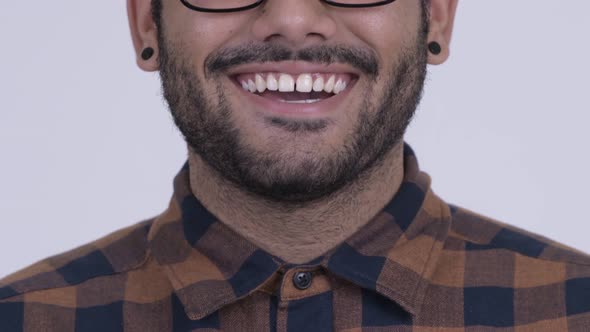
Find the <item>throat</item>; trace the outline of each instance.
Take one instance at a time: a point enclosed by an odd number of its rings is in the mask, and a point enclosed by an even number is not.
[[[386,205],[401,185],[403,178],[403,145],[400,143],[389,152],[382,167],[375,168],[364,177],[329,197],[299,206],[291,206],[279,205],[257,197],[230,184],[195,153],[191,152],[189,157],[191,190],[196,197],[218,220],[238,234],[265,251],[290,263],[297,264],[307,263],[325,254],[345,241],[374,218]]]

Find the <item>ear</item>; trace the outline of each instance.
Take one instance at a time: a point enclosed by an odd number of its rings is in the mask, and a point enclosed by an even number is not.
[[[138,65],[142,70],[151,72],[153,71],[157,71],[159,67],[158,54],[158,47],[157,28],[152,16],[152,11],[151,0],[127,0],[127,10],[130,29],[136,56],[136,60]],[[143,60],[141,56],[142,51],[149,46],[155,50],[154,54],[149,60]]]
[[[441,46],[442,50],[440,54],[436,55],[429,53],[428,62],[430,64],[437,65],[446,61],[450,54],[450,45],[454,21],[458,0],[430,0],[429,17],[430,28],[428,36],[428,43],[433,42],[438,42]]]

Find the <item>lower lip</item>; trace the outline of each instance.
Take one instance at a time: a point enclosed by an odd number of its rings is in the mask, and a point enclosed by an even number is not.
[[[278,101],[263,97],[245,90],[233,80],[235,86],[240,92],[240,94],[245,96],[250,102],[259,106],[263,111],[272,113],[297,117],[311,117],[324,116],[339,109],[344,105],[344,101],[356,83],[356,79],[349,82],[348,87],[342,92],[333,96],[314,103],[304,104],[290,103]]]

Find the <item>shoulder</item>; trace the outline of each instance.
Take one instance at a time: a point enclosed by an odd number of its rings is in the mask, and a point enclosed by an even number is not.
[[[466,251],[477,251],[496,250],[500,255],[500,252],[516,254],[532,259],[557,263],[573,264],[590,269],[590,255],[545,237],[476,213],[466,209],[451,205],[452,223],[450,234],[450,239],[461,240]]]
[[[452,222],[448,237],[445,242],[434,280],[435,288],[460,288],[465,308],[465,319],[474,325],[499,324],[503,322],[529,327],[533,330],[551,325],[557,330],[565,330],[574,326],[585,326],[590,323],[590,256],[582,252],[541,236],[455,206],[451,206]]]
[[[101,330],[119,330],[124,319],[121,315],[123,303],[153,303],[170,296],[171,287],[160,267],[149,255],[148,242],[148,234],[154,219],[150,219],[110,234],[102,238],[67,252],[45,259],[0,280],[0,331],[35,331],[48,330],[55,331],[86,330],[89,326],[83,325],[93,321],[94,328],[101,326]]]
[[[91,279],[104,276],[112,276],[132,270],[142,265],[147,260],[147,235],[153,219],[150,219],[112,233],[102,238],[69,251],[47,258],[19,271],[0,279],[0,301],[5,301],[13,297],[17,297],[32,292],[62,288],[81,284]]]

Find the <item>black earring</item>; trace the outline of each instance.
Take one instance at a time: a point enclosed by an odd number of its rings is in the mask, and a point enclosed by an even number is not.
[[[430,52],[434,55],[438,55],[440,54],[442,50],[441,45],[437,42],[433,42],[435,41],[428,43],[428,48]]]
[[[149,60],[154,54],[154,49],[150,47],[144,48],[141,54],[141,58],[145,61]]]

